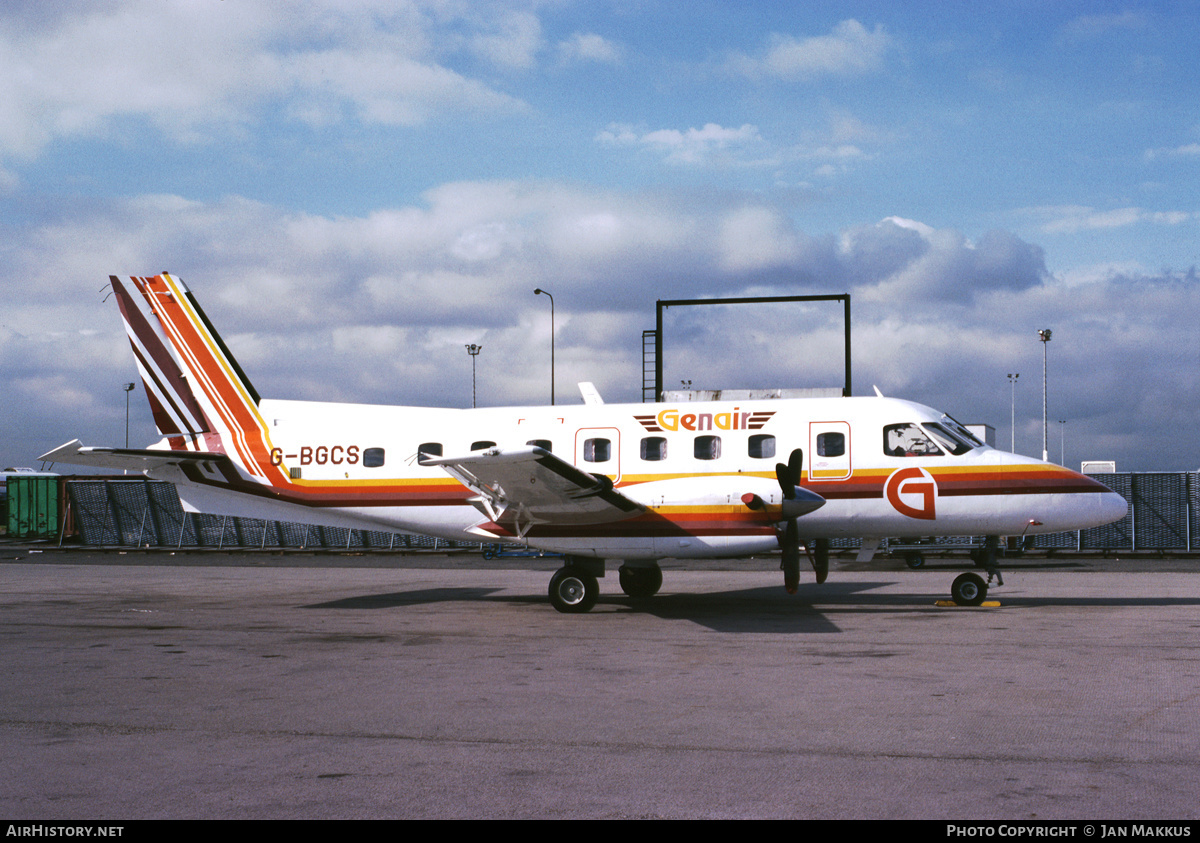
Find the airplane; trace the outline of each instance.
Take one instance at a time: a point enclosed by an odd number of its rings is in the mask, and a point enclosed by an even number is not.
[[[1106,524],[1126,516],[1127,501],[1090,477],[1047,462],[995,450],[946,414],[907,400],[875,396],[606,405],[591,384],[581,384],[585,404],[467,409],[345,404],[261,398],[185,283],[166,272],[155,277],[110,278],[161,440],[146,449],[83,446],[77,438],[42,456],[42,460],[139,471],[175,484],[186,511],[341,527],[418,533],[452,540],[519,544],[566,556],[549,583],[549,600],[560,613],[587,613],[596,603],[606,560],[620,560],[619,585],[630,598],[650,598],[662,587],[662,558],[740,557],[781,551],[785,589],[797,591],[802,556],[807,553],[819,584],[828,576],[830,539],[860,537],[859,561],[869,561],[884,537],[987,536],[979,561],[989,579],[970,571],[955,578],[950,595],[958,605],[980,605],[994,577],[1000,585],[1000,537],[1075,530]]]

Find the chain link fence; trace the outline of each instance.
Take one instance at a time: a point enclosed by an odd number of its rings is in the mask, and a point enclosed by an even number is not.
[[[442,550],[456,548],[479,548],[479,543],[459,543],[433,537],[383,531],[373,531],[184,512],[173,484],[167,482],[132,479],[73,479],[66,482],[68,507],[62,531],[66,535],[77,535],[86,546],[194,548],[261,548],[351,550],[360,549],[401,550]]]
[[[478,548],[478,543],[460,543],[419,535],[316,526],[245,518],[184,513],[173,485],[164,481],[109,479],[71,479],[65,482],[69,504],[62,532],[80,537],[84,544],[99,546],[128,546],[230,548],[418,549]],[[1124,519],[1109,525],[1077,531],[1028,537],[1026,548],[1043,550],[1200,552],[1200,473],[1193,472],[1095,474],[1095,478],[1123,496],[1131,505]],[[927,549],[952,549],[982,543],[983,538],[950,537],[922,544]],[[831,543],[834,549],[858,548],[858,539],[839,539]]]

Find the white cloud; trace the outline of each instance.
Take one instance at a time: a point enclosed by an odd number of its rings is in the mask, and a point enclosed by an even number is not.
[[[446,10],[415,2],[370,2],[348,8],[336,0],[319,0],[291,6],[262,4],[143,0],[122,0],[114,3],[78,6],[71,15],[52,16],[31,28],[22,16],[0,17],[0,154],[33,155],[53,139],[104,135],[115,131],[123,119],[145,120],[173,138],[190,141],[213,137],[259,119],[270,106],[313,124],[352,118],[361,122],[406,125],[421,123],[442,114],[490,112],[523,108],[520,100],[449,68],[434,46],[449,27],[466,27],[471,37],[467,48],[505,67],[528,67],[541,39],[535,17],[500,10],[493,16],[477,12],[457,20],[441,16]]]
[[[798,259],[801,249],[796,233],[782,215],[765,207],[748,207],[731,211],[720,223],[718,259],[722,269],[733,274],[738,274],[792,264]]]
[[[766,204],[717,202],[700,209],[677,198],[589,191],[550,183],[462,182],[431,189],[419,205],[386,208],[358,217],[299,215],[235,197],[209,204],[170,196],[148,196],[65,210],[55,223],[26,224],[0,274],[0,391],[21,400],[0,403],[0,429],[7,431],[0,462],[21,462],[76,435],[103,445],[123,436],[123,382],[135,377],[115,306],[100,289],[109,271],[142,274],[171,268],[189,284],[261,392],[278,397],[463,406],[470,402],[470,367],[462,343],[480,342],[481,405],[545,401],[548,309],[533,287],[552,290],[556,302],[559,392],[568,396],[571,382],[592,379],[611,402],[640,398],[641,330],[652,325],[655,298],[848,292],[852,294],[856,392],[869,392],[869,385],[1001,427],[1009,415],[1003,372],[1040,367],[1036,328],[1053,327],[1056,406],[1081,442],[1115,431],[1139,429],[1140,440],[1103,453],[1131,468],[1170,468],[1175,454],[1195,463],[1200,453],[1178,436],[1180,419],[1145,409],[1168,394],[1179,408],[1200,405],[1200,351],[1193,342],[1200,287],[1192,275],[1149,275],[1133,265],[1110,266],[1055,278],[1046,275],[1041,248],[1000,230],[969,239],[961,233],[898,217],[817,237],[799,230],[785,213]],[[840,313],[808,309],[743,313],[733,307],[726,323],[697,322],[668,336],[668,374],[712,386],[809,386],[840,382]],[[135,418],[135,442],[154,439],[144,407]],[[63,401],[83,409],[64,414]]]
[[[543,41],[540,20],[531,12],[497,9],[494,19],[485,18],[477,23],[481,30],[472,35],[469,40],[471,51],[500,67],[512,69],[528,69],[534,66],[537,53],[543,48]]]
[[[768,163],[755,156],[767,147],[756,126],[746,123],[737,128],[727,128],[714,123],[707,123],[702,128],[674,129],[662,129],[640,132],[627,125],[613,124],[597,135],[597,141],[612,145],[641,147],[661,153],[667,162],[686,165],[741,164],[759,164]]]
[[[1060,206],[1044,206],[1021,209],[1020,214],[1040,221],[1040,227],[1045,233],[1070,234],[1088,231],[1123,228],[1147,222],[1159,225],[1179,225],[1196,218],[1195,213],[1179,211],[1150,211],[1135,207],[1100,210],[1087,206],[1064,205]]]
[[[727,69],[752,78],[771,77],[778,79],[806,81],[827,76],[856,76],[876,72],[882,67],[884,58],[893,41],[880,24],[870,31],[856,20],[848,19],[836,25],[830,34],[799,38],[789,35],[773,34],[764,52],[754,57],[736,53],[727,62]]]
[[[559,41],[558,48],[560,61],[565,64],[581,62],[590,62],[606,64],[616,64],[621,60],[622,51],[619,45],[595,33],[574,33],[570,38]]]
[[[1150,149],[1146,151],[1145,156],[1147,160],[1153,160],[1160,157],[1177,158],[1192,158],[1200,156],[1200,143],[1193,142],[1172,148],[1160,148]]]

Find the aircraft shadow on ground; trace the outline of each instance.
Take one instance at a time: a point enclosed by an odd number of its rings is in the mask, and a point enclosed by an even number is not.
[[[365,595],[301,606],[305,609],[350,609],[354,610],[395,608],[407,606],[488,599],[491,595],[503,589],[498,588],[464,587],[441,587],[403,592]]]
[[[797,595],[788,595],[780,585],[701,593],[662,593],[652,598],[635,600],[622,594],[602,594],[592,614],[599,615],[614,611],[632,611],[666,620],[686,620],[721,632],[813,633],[841,631],[829,618],[830,612],[924,611],[934,609],[932,595],[892,594],[885,595],[871,592],[893,583],[880,581],[802,586]],[[302,606],[307,609],[363,610],[390,609],[450,602],[482,601],[520,605],[540,604],[550,613],[554,612],[543,593],[498,596],[499,588],[470,588],[444,587],[358,596]],[[578,619],[586,623],[586,615]]]
[[[796,595],[789,595],[778,585],[703,593],[665,593],[646,600],[636,600],[623,596],[601,597],[598,607],[602,610],[606,604],[615,604],[666,620],[687,620],[720,632],[823,633],[841,632],[830,615],[861,612],[896,611],[904,612],[932,608],[932,600],[922,601],[920,596],[871,593],[893,583],[880,581],[801,586]]]
[[[662,593],[652,598],[635,600],[619,593],[602,593],[593,614],[632,611],[666,620],[685,620],[722,632],[823,633],[840,632],[833,616],[858,613],[896,612],[901,613],[956,611],[980,612],[989,609],[939,608],[935,602],[949,597],[942,593],[877,593],[877,589],[895,584],[889,581],[848,583],[802,584],[797,594],[788,596],[780,586],[761,586],[752,588],[698,593]],[[364,610],[392,609],[452,602],[485,602],[543,606],[547,612],[553,612],[543,593],[501,595],[501,587],[440,587],[357,596],[302,606],[306,609]],[[1046,597],[1034,594],[1009,594],[992,592],[1004,608],[1200,607],[1200,597]]]

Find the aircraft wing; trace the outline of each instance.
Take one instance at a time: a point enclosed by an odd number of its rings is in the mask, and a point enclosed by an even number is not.
[[[224,454],[198,451],[183,451],[159,449],[136,449],[84,446],[77,438],[41,456],[40,461],[59,462],[75,465],[84,465],[118,470],[147,471],[170,466],[228,461],[229,457]]]
[[[534,524],[592,524],[619,521],[640,515],[647,509],[615,490],[609,478],[584,472],[541,447],[515,449],[491,449],[456,458],[422,458],[422,464],[440,466],[478,495],[471,501],[495,522],[515,526],[520,536]]]

